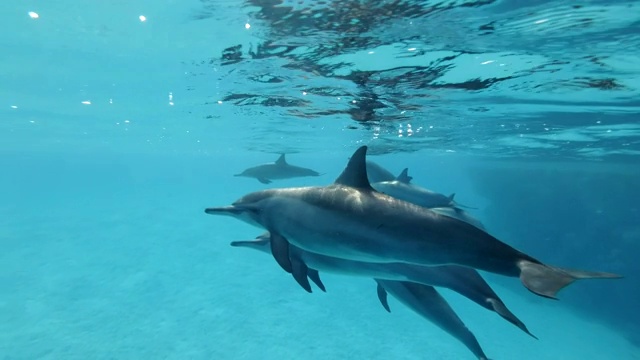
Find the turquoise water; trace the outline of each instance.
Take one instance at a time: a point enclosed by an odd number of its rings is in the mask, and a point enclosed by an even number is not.
[[[494,314],[446,289],[440,290],[492,359],[640,359],[640,286],[638,281],[640,150],[640,13],[637,2],[588,1],[569,5],[559,1],[517,2],[368,2],[158,1],[69,2],[0,2],[0,22],[5,25],[0,44],[0,192],[0,358],[5,359],[277,359],[287,358],[414,359],[474,359],[464,345],[391,298],[391,315],[380,306],[372,279],[321,274],[328,292],[305,293],[268,255],[228,246],[230,241],[255,238],[262,231],[233,219],[207,216],[204,207],[228,205],[244,194],[265,188],[331,184],[358,145],[368,145],[372,159],[396,173],[408,166],[415,183],[445,194],[453,193],[499,239],[546,262],[561,266],[616,272],[626,276],[623,280],[578,282],[560,293],[560,302],[534,296],[515,279],[482,273],[498,294],[540,340],[534,340]],[[325,175],[260,184],[256,179],[232,177],[247,167],[275,160],[284,151],[291,163],[312,168]]]

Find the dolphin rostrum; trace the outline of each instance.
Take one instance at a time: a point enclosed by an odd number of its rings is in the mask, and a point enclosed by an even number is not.
[[[462,342],[479,360],[486,360],[488,359],[477,340],[474,334],[470,331],[444,298],[440,295],[434,287],[417,283],[401,281],[394,281],[375,279],[378,285],[378,296],[380,301],[385,309],[390,312],[390,308],[387,299],[387,293],[391,294],[401,302],[418,314],[424,318],[432,322],[443,330]]]
[[[322,175],[313,170],[306,168],[288,164],[285,158],[285,154],[283,154],[273,163],[269,163],[249,168],[240,173],[233,176],[249,177],[254,178],[264,184],[269,184],[273,180],[295,178],[295,177],[318,176]]]
[[[447,288],[454,291],[487,309],[493,311],[531,336],[537,339],[534,335],[530,333],[525,324],[510,311],[499,297],[477,271],[473,269],[454,265],[432,266],[422,266],[403,263],[370,263],[347,260],[311,253],[292,246],[292,250],[309,268],[308,276],[321,290],[327,291],[319,277],[319,271],[339,274],[360,276],[392,281],[408,281],[420,284]],[[271,255],[270,236],[269,232],[265,232],[254,240],[238,241],[231,242],[231,246],[238,247],[248,247]],[[310,286],[303,285],[303,288],[310,290]]]
[[[374,191],[368,180],[366,170],[366,146],[362,146],[354,153],[345,169],[333,184],[325,187],[304,187],[263,190],[246,195],[229,206],[204,209],[206,213],[231,216],[270,231],[273,256],[282,268],[296,277],[295,271],[306,271],[306,266],[300,266],[301,261],[290,256],[290,243],[303,250],[337,258],[369,262],[402,262],[428,266],[435,265],[456,264],[512,277],[518,277],[526,288],[540,296],[555,298],[558,291],[579,279],[598,278],[621,278],[617,274],[564,269],[547,265],[499,240],[481,229],[458,219],[442,215],[423,207]]]

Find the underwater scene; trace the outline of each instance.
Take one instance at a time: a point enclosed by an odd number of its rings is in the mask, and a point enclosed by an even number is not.
[[[63,359],[422,359],[447,360],[640,359],[640,1],[481,0],[423,1],[387,0],[177,0],[49,1],[1,1],[0,68],[0,360]]]

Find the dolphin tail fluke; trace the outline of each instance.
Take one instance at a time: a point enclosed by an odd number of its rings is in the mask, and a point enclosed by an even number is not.
[[[537,263],[527,260],[521,260],[518,264],[520,271],[520,278],[525,287],[536,294],[547,298],[556,299],[556,294],[562,289],[577,280],[586,279],[608,279],[621,278],[621,276],[616,274],[601,272],[593,272],[578,270],[573,270],[560,268]]]
[[[498,299],[491,298],[487,300],[491,305],[492,309],[503,318],[509,322],[515,325],[523,331],[538,341],[538,338],[529,331],[525,324],[512,313],[506,306],[503,302]]]

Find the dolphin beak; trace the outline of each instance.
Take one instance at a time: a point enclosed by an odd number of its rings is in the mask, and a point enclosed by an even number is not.
[[[254,240],[234,241],[230,242],[231,247],[243,247],[250,248],[264,252],[270,252],[270,241],[267,239],[262,239],[258,240]]]
[[[233,241],[229,244],[233,247],[250,247],[253,245],[254,241]]]
[[[226,206],[224,207],[215,207],[207,208],[205,209],[205,213],[213,215],[229,215],[233,216],[239,214],[245,210],[234,206]]]

